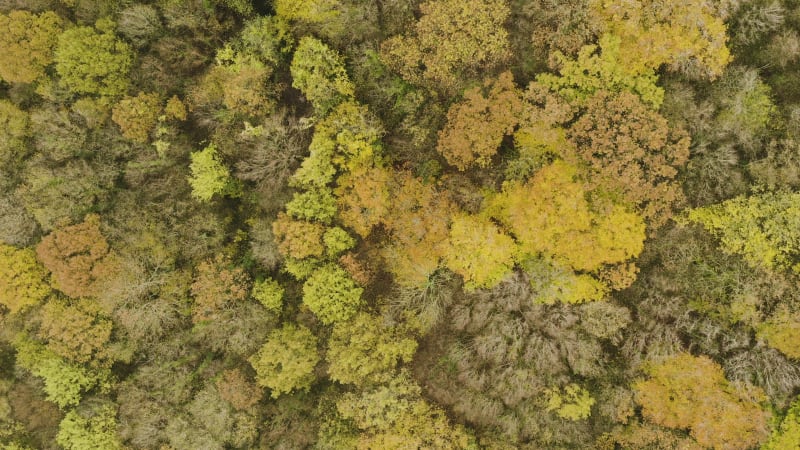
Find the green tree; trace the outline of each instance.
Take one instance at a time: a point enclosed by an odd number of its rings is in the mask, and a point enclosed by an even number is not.
[[[78,409],[68,412],[60,423],[56,441],[64,450],[115,450],[124,448],[117,435],[116,408],[106,405],[86,417]]]
[[[136,142],[143,143],[147,143],[151,133],[157,124],[158,118],[162,112],[161,102],[158,94],[153,93],[147,94],[141,92],[135,97],[125,97],[118,102],[113,108],[112,113],[112,120],[119,126],[123,136]]]
[[[28,152],[26,141],[27,137],[30,136],[29,123],[30,122],[28,114],[9,101],[4,99],[0,99],[0,169],[4,166],[12,167],[22,159]]]
[[[422,3],[420,7],[421,16],[408,34],[391,38],[381,45],[381,57],[385,64],[399,73],[408,81],[419,84],[430,84],[446,92],[453,93],[464,79],[496,66],[509,56],[508,34],[503,25],[511,12],[504,0],[442,0]]]
[[[190,166],[191,174],[188,180],[192,190],[192,195],[201,201],[208,202],[216,195],[227,195],[235,193],[236,189],[235,184],[231,178],[229,169],[221,162],[216,146],[212,143],[200,151],[191,153],[191,162]]]
[[[575,384],[570,384],[562,388],[549,390],[549,396],[546,409],[549,411],[555,411],[557,415],[563,419],[574,421],[588,418],[591,414],[591,408],[595,403],[594,399],[586,389]]]
[[[800,274],[800,193],[776,192],[737,197],[719,204],[690,210],[687,217],[689,221],[700,223],[710,232],[720,239],[722,249],[728,253],[741,255],[751,266],[769,269],[790,269]]]
[[[800,442],[800,398],[793,401],[778,427],[774,428],[769,440],[761,447],[761,450],[782,450],[797,447]]]
[[[329,349],[326,355],[329,365],[328,371],[330,378],[341,383],[360,385],[390,381],[396,366],[401,362],[410,362],[417,348],[416,340],[404,336],[398,329],[386,325],[381,318],[365,313],[360,313],[348,321],[335,323],[329,343]]]
[[[490,163],[490,159],[497,151],[505,135],[512,133],[522,117],[523,105],[521,94],[515,86],[511,72],[504,72],[497,79],[484,81],[483,88],[477,87],[466,91],[462,102],[453,105],[448,112],[446,127],[439,132],[437,149],[449,163],[462,171],[474,165],[485,167]]]
[[[361,296],[363,292],[362,288],[358,287],[345,270],[335,264],[328,264],[321,267],[312,273],[303,285],[303,302],[319,319],[323,323],[327,325],[348,320],[356,313],[363,303]]]
[[[278,282],[270,278],[261,280],[257,280],[253,285],[251,296],[271,312],[280,312],[283,304],[282,302],[285,290]]]
[[[758,326],[757,331],[757,336],[766,342],[769,346],[775,348],[788,357],[795,359],[800,359],[800,350],[795,344],[800,337],[800,319],[797,314],[793,314],[784,306],[770,316],[770,318]]]
[[[323,237],[323,241],[325,245],[327,254],[332,257],[335,257],[344,252],[354,247],[356,243],[355,239],[343,229],[338,227],[334,227],[325,231]]]
[[[317,348],[317,339],[306,327],[287,324],[281,328],[272,331],[259,351],[248,360],[256,372],[256,380],[258,384],[270,389],[272,398],[298,390],[308,390],[315,379],[314,374],[314,369],[319,359]]]
[[[3,63],[0,67],[0,77],[10,83],[32,83],[44,75],[46,67],[50,65],[53,59],[53,54],[61,31],[62,21],[57,14],[51,11],[43,12],[37,15],[26,11],[16,10],[4,15],[0,14],[0,42],[0,59]]]
[[[17,249],[8,245],[0,244],[0,303],[13,314],[40,303],[50,294],[51,290],[47,283],[47,272],[37,261],[33,249]]]
[[[277,0],[273,3],[277,15],[286,20],[292,21],[296,20],[311,23],[325,22],[335,17],[339,14],[340,0]]]
[[[19,366],[29,371],[34,375],[43,379],[45,392],[48,399],[63,409],[72,406],[77,406],[82,394],[98,386],[101,391],[107,391],[110,387],[110,372],[106,370],[95,371],[78,364],[68,363],[43,345],[36,342],[25,336],[21,336],[15,341],[16,355],[16,361]]]
[[[553,55],[559,64],[558,75],[544,73],[537,76],[537,81],[563,96],[572,103],[583,104],[596,93],[603,90],[612,92],[629,91],[639,96],[641,100],[656,111],[664,101],[664,89],[656,85],[658,78],[653,69],[647,68],[637,72],[629,67],[620,47],[620,38],[610,34],[604,34],[597,45],[589,45],[581,47],[576,60],[572,60],[557,50]]]
[[[728,382],[721,367],[705,356],[695,357],[685,352],[671,357],[663,362],[650,366],[648,370],[649,379],[635,383],[633,387],[637,403],[642,406],[642,413],[645,418],[661,426],[688,429],[691,435],[703,446],[717,448],[744,449],[751,448],[764,441],[768,432],[767,420],[769,415],[759,404],[765,399],[762,389],[746,385],[736,386]]]
[[[292,199],[286,205],[286,212],[291,216],[297,219],[301,219],[311,221],[315,220],[329,225],[337,213],[337,206],[336,199],[330,189],[322,188],[313,188],[307,191],[294,194]]]
[[[300,40],[291,64],[292,85],[301,91],[308,101],[313,105],[318,116],[323,117],[334,107],[340,103],[351,99],[354,95],[354,87],[346,71],[342,57],[335,51],[322,42],[310,36],[306,36]]]
[[[95,28],[84,26],[68,29],[59,36],[54,58],[56,71],[60,77],[60,84],[70,91],[79,94],[92,94],[104,97],[117,97],[125,92],[129,84],[128,74],[133,62],[133,53],[131,47],[123,41],[116,38],[113,31],[114,24],[106,20],[99,20]]]
[[[447,267],[464,278],[466,288],[471,290],[477,288],[490,288],[496,285],[512,271],[517,251],[517,247],[513,239],[504,233],[495,225],[485,218],[463,214],[459,214],[454,217],[451,224],[449,241],[450,247],[444,256]]]

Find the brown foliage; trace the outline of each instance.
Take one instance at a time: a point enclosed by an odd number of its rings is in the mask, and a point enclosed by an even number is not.
[[[221,398],[228,402],[237,410],[246,410],[251,408],[257,404],[263,396],[263,391],[252,380],[251,382],[239,368],[224,371],[222,375],[217,381],[216,385],[219,391]]]
[[[324,226],[318,223],[313,223],[300,220],[296,220],[281,212],[273,223],[272,228],[278,248],[282,255],[298,259],[302,259],[311,256],[321,256],[324,252],[325,248],[322,242],[322,236],[324,232]]]
[[[465,92],[463,101],[451,107],[447,115],[447,124],[443,130],[439,132],[439,139],[437,149],[450,163],[462,171],[474,164],[485,168],[499,147],[504,136],[511,133],[517,125],[524,108],[520,93],[515,87],[512,74],[504,71],[496,80],[489,79],[484,82],[483,89],[476,87]]]
[[[103,281],[116,271],[116,265],[115,256],[101,232],[99,227],[100,219],[98,215],[88,215],[82,223],[66,227],[52,232],[44,238],[36,248],[37,257],[40,261],[52,274],[53,286],[70,297],[89,297],[98,295]]]
[[[592,181],[620,192],[626,200],[637,206],[651,227],[655,228],[663,224],[671,217],[673,209],[683,201],[684,197],[679,184],[674,179],[679,169],[687,162],[689,155],[689,138],[683,130],[670,129],[666,120],[660,114],[647,108],[636,95],[626,92],[615,95],[604,92],[600,92],[588,100],[586,113],[576,121],[569,131],[569,136],[575,145],[575,157],[590,166]]]
[[[244,301],[250,291],[250,277],[241,268],[233,267],[231,261],[226,257],[219,255],[214,259],[202,262],[198,266],[194,281],[191,286],[191,291],[194,301],[192,308],[192,318],[194,323],[212,319],[221,311],[235,303]]]
[[[59,355],[69,360],[80,363],[85,363],[105,357],[104,347],[110,339],[112,330],[112,321],[102,317],[102,312],[99,305],[92,299],[79,299],[71,302],[52,300],[45,305],[42,311],[42,321],[38,336],[47,341],[48,348]]]

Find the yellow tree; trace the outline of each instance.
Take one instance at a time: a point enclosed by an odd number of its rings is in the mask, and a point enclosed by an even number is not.
[[[426,2],[420,5],[421,16],[407,35],[393,37],[382,44],[381,57],[385,64],[398,72],[406,79],[414,83],[429,83],[446,92],[453,92],[463,79],[498,65],[509,56],[508,34],[503,25],[510,12],[505,0],[441,0]]]
[[[746,385],[736,386],[728,382],[721,367],[706,356],[696,357],[686,353],[673,356],[660,364],[653,364],[648,370],[649,379],[635,383],[633,387],[637,403],[642,406],[643,417],[664,427],[687,429],[700,445],[717,449],[750,449],[764,441],[769,431],[767,421],[769,414],[759,405],[765,398],[763,391],[759,388]]]
[[[720,2],[689,0],[674,0],[666,4],[656,0],[591,0],[592,10],[603,19],[607,31],[621,37],[621,53],[626,56],[630,68],[657,69],[664,63],[674,70],[678,69],[712,78],[719,76],[732,58],[726,44],[728,39],[721,12],[716,7]]]
[[[0,14],[0,60],[4,62],[0,66],[0,78],[12,83],[32,83],[45,74],[45,67],[51,64],[55,47],[58,42],[62,22],[58,15],[51,11],[47,11],[36,15],[27,11],[15,10],[6,15]]]
[[[463,214],[458,214],[453,218],[450,231],[449,244],[445,259],[447,267],[463,277],[466,289],[485,288],[490,288],[496,285],[509,274],[513,267],[517,249],[515,242],[490,221],[482,217]]]
[[[17,249],[8,245],[0,244],[0,303],[8,309],[10,313],[14,314],[28,307],[33,306],[41,302],[50,294],[51,290],[46,281],[47,272],[36,260],[34,251],[30,249]]]

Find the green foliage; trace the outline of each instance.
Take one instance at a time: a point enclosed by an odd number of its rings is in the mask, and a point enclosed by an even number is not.
[[[761,450],[782,450],[797,447],[800,443],[800,398],[793,401],[780,424],[780,426],[774,429],[770,438],[761,448]]]
[[[17,249],[11,246],[0,243],[0,303],[13,314],[40,303],[50,294],[51,290],[47,282],[47,272],[36,260],[34,251],[30,249]]]
[[[481,217],[462,214],[453,218],[450,231],[450,247],[445,255],[445,260],[447,267],[464,277],[465,287],[471,290],[477,288],[490,288],[498,284],[512,270],[517,252],[517,247],[512,238],[504,234],[496,225]]]
[[[251,296],[271,312],[280,312],[283,302],[282,302],[285,289],[276,281],[270,278],[261,280],[257,280],[253,285]]]
[[[531,284],[535,293],[534,301],[543,304],[554,304],[558,302],[573,304],[601,300],[607,295],[609,289],[603,282],[587,274],[576,274],[573,270],[543,258],[533,258],[524,261],[522,267],[529,276]]]
[[[210,201],[215,195],[223,195],[230,194],[235,192],[235,188],[228,169],[220,159],[216,146],[212,143],[200,151],[191,153],[191,162],[190,166],[191,174],[188,181],[192,189],[192,195],[201,201],[206,202]]]
[[[285,60],[294,45],[294,39],[286,22],[277,17],[269,16],[259,16],[246,22],[238,41],[242,51],[256,58],[265,64],[275,67]]]
[[[298,390],[308,390],[315,379],[314,374],[314,369],[319,359],[317,348],[317,338],[305,327],[286,324],[282,328],[274,330],[270,333],[265,343],[258,352],[248,360],[256,372],[256,380],[258,384],[270,389],[272,398]]]
[[[0,167],[6,165],[13,168],[13,164],[19,162],[28,153],[28,149],[26,145],[26,138],[30,135],[29,126],[29,115],[24,111],[20,110],[17,106],[5,99],[0,99]]]
[[[338,8],[340,5],[340,0],[275,0],[274,7],[277,15],[282,18],[291,21],[296,20],[311,23],[325,22],[335,17],[339,14]]]
[[[303,302],[325,325],[346,321],[354,316],[363,303],[361,296],[363,292],[362,288],[358,287],[345,270],[335,264],[328,264],[321,267],[309,276],[303,286]]]
[[[354,87],[350,80],[345,68],[343,60],[339,54],[322,42],[310,36],[306,36],[300,40],[291,64],[292,85],[301,91],[315,109],[318,116],[323,116],[334,107],[340,103],[351,99],[354,95]]]
[[[559,76],[545,73],[537,76],[537,81],[563,96],[570,102],[581,104],[597,92],[603,90],[616,92],[629,91],[636,94],[653,109],[657,110],[664,101],[664,89],[656,85],[658,78],[653,69],[645,68],[640,72],[632,71],[620,50],[620,37],[605,33],[600,39],[598,45],[588,45],[581,48],[576,60],[571,60],[559,51],[553,55],[559,64]]]
[[[355,239],[343,229],[338,227],[334,227],[326,230],[323,236],[323,242],[325,245],[327,254],[332,257],[334,257],[354,247],[356,243]]]
[[[291,201],[286,204],[286,212],[294,218],[311,221],[315,220],[329,225],[337,213],[337,206],[336,201],[330,189],[320,188],[314,188],[301,193],[295,193]]]
[[[77,410],[69,411],[60,423],[56,442],[66,450],[115,450],[124,448],[117,435],[116,408],[107,405],[95,412],[89,417],[85,417]]]
[[[6,15],[0,14],[0,30],[4,30],[0,38],[0,63],[0,78],[10,83],[32,83],[44,75],[46,69],[52,62],[54,49],[58,41],[58,37],[61,31],[62,21],[58,15],[51,11],[46,11],[36,15],[27,11],[15,10]]]
[[[56,71],[60,77],[59,82],[63,87],[76,94],[91,94],[103,97],[117,97],[125,92],[129,84],[128,74],[133,62],[133,52],[128,44],[116,38],[112,30],[114,25],[104,20],[96,24],[97,32],[93,27],[82,26],[69,29],[60,35],[54,57]]]
[[[555,411],[557,415],[563,419],[574,421],[586,419],[591,415],[591,407],[595,404],[595,400],[586,389],[575,384],[570,384],[560,389],[553,389],[549,391],[549,397],[547,401],[547,411]]]
[[[404,336],[400,331],[385,324],[381,318],[365,313],[359,313],[349,321],[335,323],[329,343],[329,349],[326,355],[329,365],[328,371],[330,378],[341,383],[360,385],[390,381],[395,367],[400,362],[410,362],[417,348],[416,340]]]
[[[720,239],[722,249],[727,252],[741,255],[750,265],[767,269],[790,269],[800,273],[800,197],[798,193],[779,192],[758,194],[747,197],[741,196],[719,204],[690,210],[687,216],[688,220],[702,224],[706,229]]]
[[[44,383],[44,390],[48,399],[63,409],[72,406],[76,406],[80,401],[82,394],[96,387],[106,391],[110,386],[110,372],[103,370],[96,371],[87,369],[83,365],[68,363],[44,346],[22,335],[16,340],[15,345],[17,352],[17,364],[34,375],[43,379]]]

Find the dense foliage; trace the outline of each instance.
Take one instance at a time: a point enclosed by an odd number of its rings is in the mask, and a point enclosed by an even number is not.
[[[0,449],[204,449],[536,449],[800,449],[800,4],[795,0],[127,0],[0,0]]]

